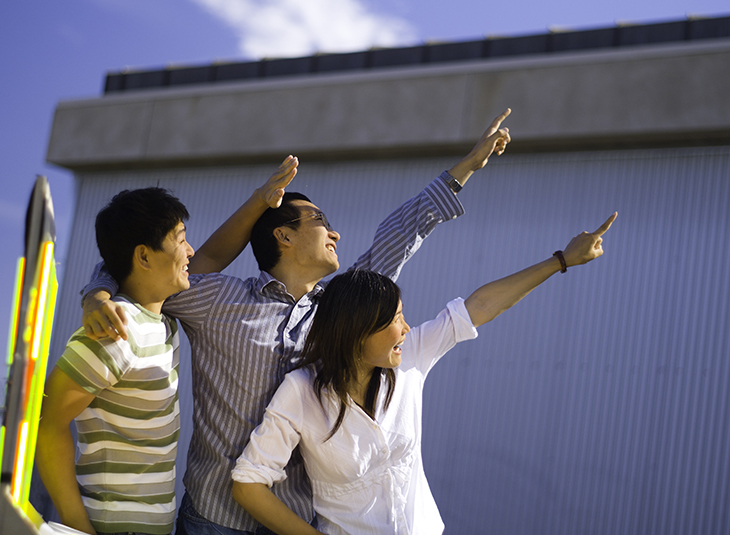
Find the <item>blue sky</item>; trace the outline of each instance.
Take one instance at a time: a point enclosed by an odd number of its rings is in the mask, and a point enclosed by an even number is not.
[[[153,69],[171,65],[207,64],[216,60],[247,60],[265,57],[291,57],[323,52],[362,50],[374,46],[400,46],[432,41],[464,41],[490,35],[509,36],[545,32],[550,28],[581,29],[610,26],[618,22],[647,23],[681,19],[688,15],[720,16],[730,14],[728,0],[512,0],[506,3],[471,0],[226,0],[116,0],[10,1],[0,2],[0,98],[2,102],[0,125],[0,152],[2,156],[0,216],[0,347],[6,349],[16,261],[22,254],[23,216],[36,174],[49,178],[56,213],[58,274],[62,275],[74,207],[74,187],[71,172],[45,164],[45,156],[54,110],[59,101],[100,96],[106,72],[130,68]]]

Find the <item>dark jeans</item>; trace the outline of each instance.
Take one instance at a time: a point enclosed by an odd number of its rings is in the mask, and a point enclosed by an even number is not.
[[[274,532],[263,526],[259,525],[255,532],[243,531],[222,526],[209,521],[199,514],[195,509],[191,499],[187,492],[183,496],[178,512],[178,516],[175,535],[275,535]]]
[[[97,532],[97,535],[146,535],[148,534],[137,532],[123,532],[107,533]]]

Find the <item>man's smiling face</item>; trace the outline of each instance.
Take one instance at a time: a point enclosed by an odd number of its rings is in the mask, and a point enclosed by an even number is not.
[[[299,226],[296,230],[288,227],[287,231],[293,248],[293,259],[301,268],[309,270],[313,269],[321,271],[321,278],[336,272],[339,267],[339,262],[336,250],[340,235],[334,230],[327,228],[327,221],[320,210],[314,204],[301,200],[297,200],[292,203],[299,208],[301,215],[298,219]]]
[[[158,281],[158,289],[163,293],[167,294],[164,298],[189,288],[188,271],[189,258],[194,255],[194,251],[186,239],[186,229],[184,224],[181,220],[173,230],[169,232],[162,243],[162,251],[149,250],[150,261]]]

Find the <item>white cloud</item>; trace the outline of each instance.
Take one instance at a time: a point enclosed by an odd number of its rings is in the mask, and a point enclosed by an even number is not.
[[[309,55],[319,52],[343,52],[363,50],[376,46],[383,47],[403,46],[413,44],[418,41],[414,27],[405,20],[371,11],[359,0],[192,0],[233,28],[239,39],[239,50],[243,56],[254,59],[265,57],[293,57]]]

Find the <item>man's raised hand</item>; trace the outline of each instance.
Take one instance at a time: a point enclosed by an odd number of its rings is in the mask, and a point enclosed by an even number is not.
[[[508,128],[500,128],[502,123],[511,114],[511,109],[507,108],[505,111],[492,121],[470,153],[475,164],[472,170],[477,170],[483,168],[487,163],[490,156],[494,153],[501,155],[505,150],[507,145],[511,140]]]
[[[263,186],[259,189],[259,193],[266,204],[272,208],[278,208],[281,204],[285,189],[297,174],[297,169],[299,162],[297,157],[289,155],[280,165]]]
[[[496,152],[499,156],[503,153],[507,145],[511,140],[508,128],[501,128],[501,123],[511,114],[511,109],[507,108],[504,112],[494,119],[490,125],[482,135],[472,150],[457,164],[447,171],[448,173],[458,181],[463,186],[473,173],[486,165],[490,156]]]

